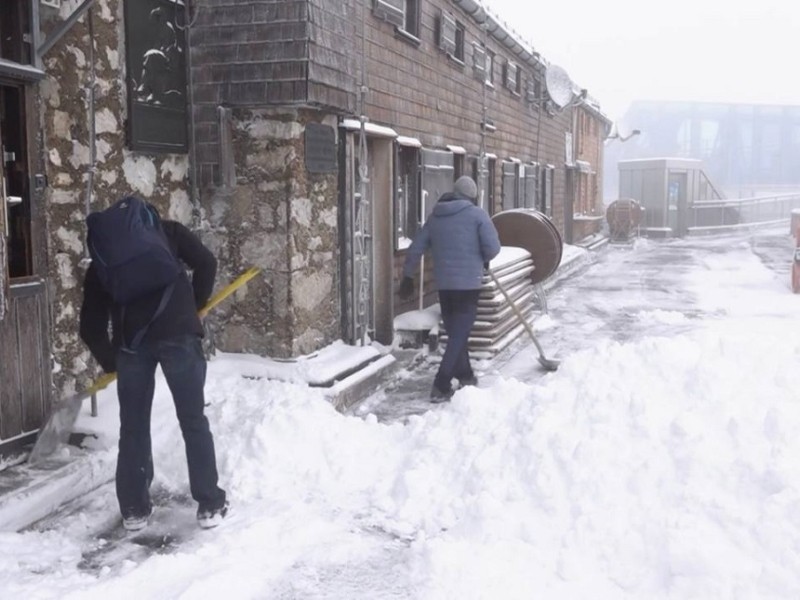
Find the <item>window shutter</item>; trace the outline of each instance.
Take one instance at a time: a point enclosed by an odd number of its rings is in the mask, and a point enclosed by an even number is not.
[[[421,149],[423,202],[422,207],[423,212],[421,222],[427,220],[440,196],[446,192],[451,191],[454,181],[454,168],[453,153],[448,151]]]
[[[527,79],[526,84],[526,98],[528,102],[537,102],[541,99],[538,97],[538,87],[536,79],[533,77]]]
[[[505,86],[512,91],[516,91],[516,86],[518,66],[514,63],[510,61],[507,61],[505,71]]]
[[[516,163],[503,161],[502,166],[502,206],[503,210],[508,210],[518,208],[518,167]]]
[[[445,52],[451,54],[455,54],[456,46],[456,22],[453,16],[443,11],[442,10],[440,18],[439,39],[439,48]]]
[[[373,0],[373,14],[377,17],[383,19],[389,23],[401,28],[405,27],[405,0]]]
[[[525,207],[539,209],[538,188],[538,165],[536,164],[525,165],[524,179],[525,183]]]
[[[486,52],[482,45],[473,42],[473,68],[475,76],[479,78],[484,78],[486,69]]]
[[[552,165],[548,165],[544,168],[542,182],[542,186],[541,211],[547,215],[552,217],[553,191],[554,168]]]

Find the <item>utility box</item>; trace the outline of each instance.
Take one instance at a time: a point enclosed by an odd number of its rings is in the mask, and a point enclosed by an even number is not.
[[[692,207],[697,201],[722,199],[704,172],[702,160],[683,158],[650,158],[619,161],[619,197],[632,199],[638,202],[644,210],[644,222],[641,228],[643,234],[653,237],[682,237],[688,234],[689,227],[702,224],[694,222]]]

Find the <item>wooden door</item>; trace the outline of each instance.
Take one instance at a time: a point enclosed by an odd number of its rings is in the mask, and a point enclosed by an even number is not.
[[[27,119],[26,102],[29,89],[23,84],[0,81],[0,208],[2,214],[2,250],[0,254],[0,281],[5,309],[0,325],[0,454],[4,454],[33,439],[50,408],[51,380],[49,337],[49,316],[45,275],[46,270],[37,234],[42,230],[43,209],[33,206],[34,198],[30,190],[28,133],[32,122]]]

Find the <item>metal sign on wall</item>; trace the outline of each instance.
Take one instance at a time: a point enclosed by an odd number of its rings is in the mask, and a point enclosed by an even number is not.
[[[138,0],[124,3],[127,53],[127,80],[130,112],[128,125],[129,143],[131,149],[154,152],[186,152],[188,148],[187,115],[186,50],[185,37],[181,25],[186,22],[184,7],[173,0]]]
[[[305,161],[306,169],[312,173],[325,173],[336,172],[338,168],[336,146],[335,131],[333,127],[316,123],[308,123],[305,129]]]

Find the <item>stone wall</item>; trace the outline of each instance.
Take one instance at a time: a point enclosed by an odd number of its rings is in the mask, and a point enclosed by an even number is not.
[[[234,109],[231,120],[231,145],[235,166],[235,185],[203,190],[204,214],[223,270],[219,277],[233,278],[237,272],[252,266],[259,266],[264,272],[240,293],[237,303],[221,307],[209,321],[215,342],[221,350],[287,357],[308,353],[337,339],[340,334],[337,263],[338,257],[337,197],[338,189],[337,174],[310,174],[305,167],[304,131],[306,122],[317,122],[336,127],[336,117],[322,115],[312,110],[272,109]]]

